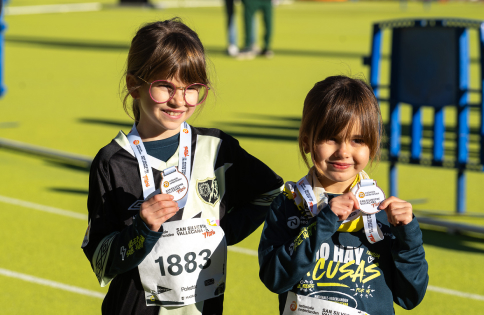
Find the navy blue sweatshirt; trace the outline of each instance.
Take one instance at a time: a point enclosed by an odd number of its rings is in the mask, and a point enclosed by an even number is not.
[[[380,211],[377,215],[377,222],[384,235],[384,239],[374,244],[369,243],[363,229],[351,232],[337,232],[341,223],[327,204],[317,216],[310,218],[298,210],[293,199],[285,193],[278,196],[272,204],[262,232],[259,250],[260,278],[269,290],[279,294],[279,311],[283,313],[288,290],[300,295],[308,295],[343,304],[366,312],[372,315],[385,314],[394,314],[393,301],[405,309],[411,309],[418,305],[424,297],[428,282],[428,265],[425,259],[421,230],[415,217],[408,225],[395,227],[389,224],[385,211]]]

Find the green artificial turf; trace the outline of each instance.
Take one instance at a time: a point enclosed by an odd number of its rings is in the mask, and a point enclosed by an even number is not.
[[[274,58],[239,61],[225,55],[225,18],[222,7],[155,10],[117,8],[112,5],[99,12],[7,16],[5,79],[8,91],[0,101],[0,137],[92,157],[122,129],[128,131],[132,122],[123,111],[118,92],[130,40],[141,23],[178,16],[198,32],[208,54],[215,91],[198,117],[190,121],[192,125],[220,128],[238,138],[245,149],[266,163],[286,180],[297,180],[307,171],[298,155],[297,133],[304,97],[315,83],[330,75],[345,74],[368,77],[368,67],[363,65],[362,58],[369,54],[372,22],[381,20],[409,17],[458,17],[479,19],[484,16],[484,4],[458,2],[432,3],[429,9],[411,1],[403,11],[399,2],[374,2],[334,3],[299,2],[275,8]],[[104,293],[79,248],[88,222],[0,202],[4,221],[0,234],[2,241],[1,268]],[[88,173],[84,168],[0,149],[0,195],[85,214],[86,206]],[[399,168],[399,196],[404,199],[426,201],[414,205],[416,214],[434,215],[439,218],[484,226],[484,210],[479,199],[484,173],[467,172],[467,212],[475,215],[455,216],[455,170],[406,165]],[[423,225],[425,247],[430,267],[430,285],[484,296],[484,291],[479,281],[484,260],[483,239],[477,236],[450,235]],[[0,314],[99,314],[101,300],[0,275]],[[259,280],[257,257],[229,251],[227,292],[225,298],[225,314],[277,314],[277,296],[268,291]],[[414,314],[477,314],[484,306],[484,301],[430,291]],[[383,189],[388,190],[388,162],[382,161],[368,171]],[[11,6],[89,2],[78,0],[11,0]],[[260,229],[237,246],[257,251]],[[381,69],[383,83],[388,81],[388,44],[382,52],[387,57]],[[476,32],[471,32],[471,58],[478,58]],[[471,86],[478,89],[477,63],[472,63]],[[445,122],[450,126],[456,123],[450,109]],[[404,107],[402,121],[408,123],[410,111]],[[387,122],[388,106],[382,102],[383,117]],[[476,112],[472,112],[471,125],[478,126]],[[431,112],[426,111],[424,121],[431,124]],[[471,150],[477,140],[471,135]],[[240,25],[242,8],[237,6]],[[397,314],[405,313],[396,305]],[[117,1],[99,1],[111,5]],[[388,43],[389,37],[386,33],[383,40]]]

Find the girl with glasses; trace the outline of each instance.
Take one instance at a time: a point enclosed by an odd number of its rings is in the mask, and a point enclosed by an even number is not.
[[[91,167],[88,198],[89,224],[82,246],[101,286],[110,285],[102,306],[102,314],[222,314],[226,275],[226,246],[238,243],[255,230],[263,222],[271,201],[280,193],[283,182],[281,178],[260,161],[242,149],[237,140],[217,129],[192,127],[186,122],[197,109],[201,109],[210,91],[204,49],[196,33],[177,19],[147,24],[140,28],[132,41],[127,61],[124,109],[135,121],[131,131],[126,135],[122,131],[106,146],[99,151]]]
[[[424,297],[428,282],[428,265],[425,259],[421,230],[412,212],[412,204],[392,196],[386,199],[383,192],[364,170],[368,163],[378,159],[382,133],[382,122],[378,103],[370,87],[363,81],[342,76],[334,76],[317,83],[310,91],[305,99],[299,135],[299,145],[301,156],[309,168],[308,153],[313,164],[308,174],[296,182],[287,182],[283,193],[276,198],[266,219],[259,246],[260,279],[271,291],[279,294],[279,312],[284,315],[315,314],[394,314],[394,302],[405,309],[411,309],[417,306]]]

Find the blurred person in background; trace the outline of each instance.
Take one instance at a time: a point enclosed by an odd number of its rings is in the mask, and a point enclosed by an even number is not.
[[[244,7],[244,19],[245,41],[245,45],[239,54],[239,58],[246,59],[251,59],[259,54],[268,58],[272,58],[274,54],[271,48],[271,43],[273,31],[273,5],[272,0],[242,0]],[[253,22],[254,16],[258,10],[262,11],[264,29],[263,44],[263,48],[260,52],[256,49],[254,49],[254,42],[251,42],[251,35],[253,32]]]
[[[225,9],[227,20],[226,19],[227,36],[228,44],[226,52],[230,56],[235,57],[239,54],[237,22],[235,11],[235,0],[225,0]],[[257,30],[257,22],[254,15],[252,22],[252,31],[250,34],[250,46],[256,51],[260,51],[256,44],[255,46],[255,41]]]

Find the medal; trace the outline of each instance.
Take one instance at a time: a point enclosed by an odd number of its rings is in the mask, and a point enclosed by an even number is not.
[[[188,181],[186,177],[183,173],[179,172],[177,167],[173,166],[164,170],[161,174],[162,178],[160,186],[162,194],[168,194],[174,197],[173,201],[178,201],[182,199],[187,193],[188,189]]]
[[[379,206],[381,202],[385,199],[385,195],[381,188],[377,186],[375,181],[373,185],[360,186],[356,192],[355,195],[359,203],[361,211],[366,214],[374,214],[380,212]]]

